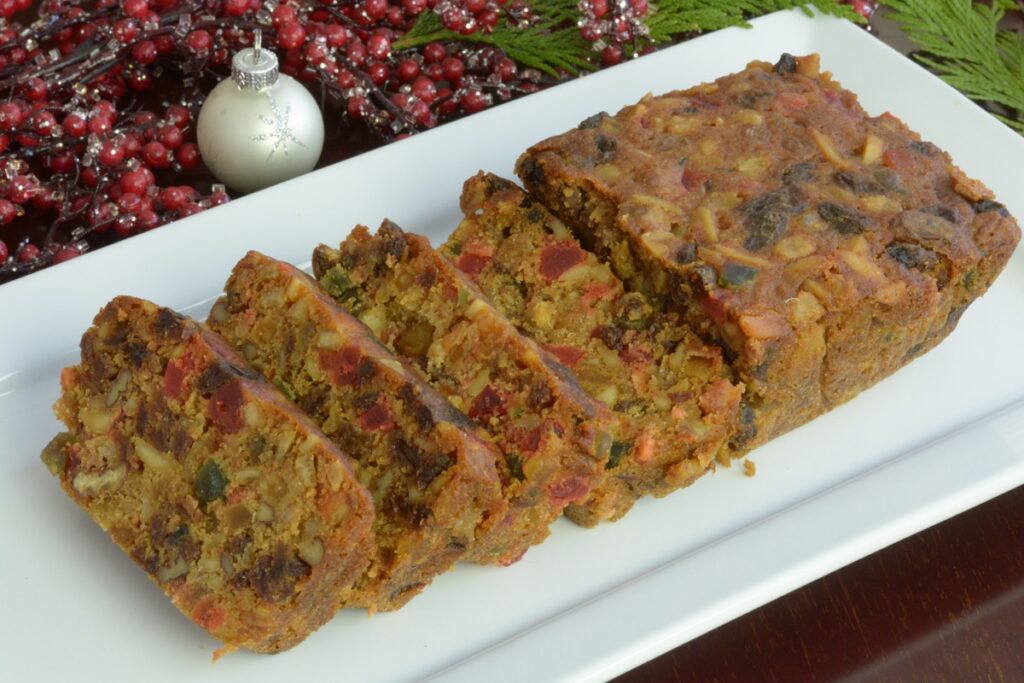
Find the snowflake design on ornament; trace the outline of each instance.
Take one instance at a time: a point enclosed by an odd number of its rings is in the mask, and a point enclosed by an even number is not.
[[[288,153],[288,143],[292,142],[301,147],[307,146],[295,136],[289,122],[291,106],[289,104],[283,111],[270,91],[266,95],[273,116],[258,115],[258,119],[271,127],[270,132],[252,136],[251,140],[258,142],[273,140],[273,146],[267,157],[268,162],[280,148],[286,157]]]

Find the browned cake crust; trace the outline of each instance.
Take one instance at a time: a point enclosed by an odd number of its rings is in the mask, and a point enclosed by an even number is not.
[[[357,482],[348,459],[297,409],[246,365],[222,340],[199,324],[141,299],[117,297],[101,311],[81,341],[82,363],[61,373],[62,394],[54,409],[71,433],[58,436],[44,452],[43,459],[66,491],[152,578],[184,614],[227,645],[272,653],[295,645],[330,618],[337,609],[336,595],[360,576],[373,553],[373,503],[367,491]]]
[[[732,384],[719,350],[702,342],[671,313],[656,313],[641,293],[626,293],[620,280],[592,254],[583,250],[564,225],[512,182],[482,172],[465,183],[461,201],[465,217],[440,251],[464,270],[511,322],[546,347],[574,372],[583,388],[613,409],[620,420],[604,480],[583,502],[568,506],[566,516],[584,526],[621,518],[641,495],[662,496],[690,483],[705,472],[734,432],[742,388]]]
[[[981,183],[965,176],[944,152],[921,138],[890,114],[869,118],[854,96],[818,70],[818,58],[785,56],[775,65],[754,61],[745,71],[688,90],[645,99],[613,116],[594,115],[574,130],[535,145],[520,158],[517,169],[527,187],[575,231],[583,243],[609,262],[630,287],[677,307],[699,335],[725,348],[748,392],[758,428],[756,436],[734,445],[739,454],[845,401],[938,343],[953,329],[968,304],[985,291],[1007,261],[1020,237],[1019,226]]]
[[[359,226],[337,250],[321,246],[314,254],[314,268],[322,287],[365,322],[385,344],[417,365],[435,388],[468,414],[501,449],[498,469],[510,510],[487,542],[468,556],[475,561],[510,563],[548,535],[548,526],[569,503],[582,500],[602,476],[610,449],[612,415],[583,392],[569,371],[516,330],[460,271],[435,251],[423,237],[404,232],[386,221],[375,236]]]
[[[397,609],[461,557],[504,516],[505,508],[491,447],[475,435],[475,426],[382,346],[364,325],[340,308],[307,275],[290,265],[251,251],[236,266],[225,287],[226,294],[214,305],[208,323],[269,379],[278,385],[322,427],[327,436],[354,458],[358,479],[372,492],[377,510],[374,527],[379,553],[362,579],[341,597],[345,605],[381,610]]]

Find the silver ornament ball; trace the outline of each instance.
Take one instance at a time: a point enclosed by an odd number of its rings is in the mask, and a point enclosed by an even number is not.
[[[231,78],[220,83],[211,91],[201,108],[197,123],[197,141],[203,160],[214,176],[233,190],[245,193],[252,192],[310,171],[318,161],[323,146],[324,130],[322,115],[316,101],[302,85],[287,75],[279,74],[277,57],[270,51],[261,49],[258,34],[256,46],[239,51],[233,58]]]

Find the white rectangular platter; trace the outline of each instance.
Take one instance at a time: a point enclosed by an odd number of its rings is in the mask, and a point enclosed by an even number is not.
[[[595,681],[607,679],[826,573],[1024,482],[1024,259],[1019,252],[989,294],[969,310],[948,341],[856,400],[753,453],[759,475],[748,480],[737,467],[721,470],[665,500],[644,500],[621,522],[588,531],[560,521],[550,539],[509,569],[462,566],[441,578],[400,612],[369,617],[357,611],[343,613],[293,651],[271,657],[237,652],[211,666],[215,642],[181,616],[136,567],[62,494],[37,457],[59,425],[50,414],[62,366],[76,361],[78,338],[100,306],[119,292],[142,296],[202,317],[233,265],[250,247],[302,265],[316,242],[337,243],[356,222],[375,226],[384,215],[439,242],[458,221],[457,199],[463,179],[482,168],[509,175],[518,152],[600,110],[612,111],[645,95],[684,87],[741,69],[750,60],[818,51],[824,65],[874,113],[890,110],[952,154],[966,171],[988,183],[1016,216],[1024,216],[1024,140],[930,75],[852,24],[782,12],[757,20],[752,30],[725,30],[447,125],[0,287],[0,679],[8,681],[360,681]]]

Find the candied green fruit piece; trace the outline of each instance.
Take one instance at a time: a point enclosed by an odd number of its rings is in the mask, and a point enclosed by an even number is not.
[[[205,504],[223,497],[229,481],[222,469],[213,459],[206,461],[198,470],[194,484],[194,491],[197,498],[201,503]]]

